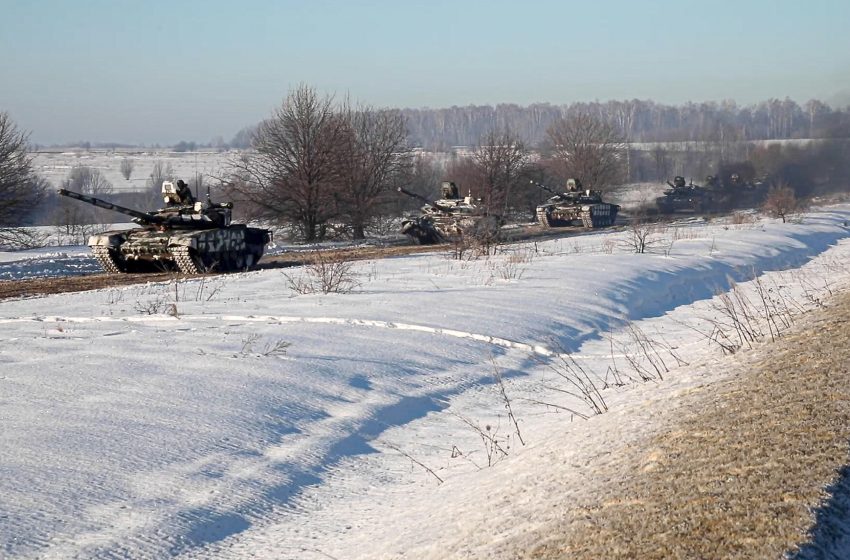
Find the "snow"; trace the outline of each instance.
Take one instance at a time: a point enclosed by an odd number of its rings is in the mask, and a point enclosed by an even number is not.
[[[171,165],[174,175],[187,181],[197,173],[208,177],[220,175],[234,154],[230,152],[181,152],[159,151],[118,151],[90,150],[92,151],[39,152],[33,153],[33,164],[35,171],[50,181],[56,187],[60,186],[63,180],[67,178],[72,168],[80,166],[87,166],[98,170],[111,184],[116,192],[146,190],[146,183],[157,161],[162,162],[163,166]],[[133,161],[134,167],[129,180],[124,178],[120,170],[121,161],[126,157]]]
[[[746,224],[694,221],[659,231],[653,254],[629,253],[627,232],[603,232],[508,247],[499,255],[466,262],[431,253],[354,264],[360,287],[351,294],[294,295],[280,269],[0,302],[0,555],[47,558],[90,557],[162,557],[395,558],[490,557],[550,520],[538,508],[592,487],[594,462],[617,460],[605,454],[611,443],[640,439],[653,429],[653,421],[676,396],[723,377],[727,359],[699,333],[719,293],[735,282],[748,291],[754,276],[806,307],[848,278],[850,206],[832,206],[787,224],[765,219]],[[569,353],[588,370],[606,379],[612,358],[625,370],[629,328],[637,328],[667,345],[666,372],[648,384],[632,381],[600,391],[609,412],[594,416],[581,400],[564,395],[554,353]],[[501,386],[509,397],[524,444],[506,412]],[[479,430],[491,434],[507,454],[486,447]],[[287,275],[309,274],[304,269],[285,269]]]

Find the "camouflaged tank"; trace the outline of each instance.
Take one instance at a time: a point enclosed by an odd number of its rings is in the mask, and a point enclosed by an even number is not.
[[[231,223],[232,203],[196,202],[189,188],[183,181],[162,183],[162,193],[166,206],[153,212],[143,212],[123,207],[92,197],[64,189],[59,189],[58,194],[131,216],[142,228],[106,232],[89,237],[88,243],[94,256],[107,273],[178,271],[189,275],[212,271],[247,270],[259,261],[272,237],[269,230]]]
[[[745,180],[737,173],[732,173],[729,177],[728,181],[723,181],[723,186],[728,197],[728,209],[741,208],[752,208],[762,205],[766,197],[769,190],[770,182],[767,176]]]
[[[441,184],[441,198],[433,201],[399,186],[399,192],[424,202],[420,217],[404,220],[402,224],[401,232],[409,236],[418,244],[434,244],[452,241],[465,237],[474,237],[483,241],[492,241],[498,237],[501,225],[501,218],[488,213],[481,200],[470,196],[460,197],[456,183],[446,181]]]
[[[620,209],[619,205],[603,202],[600,193],[589,189],[582,190],[580,181],[570,178],[567,182],[567,192],[559,193],[544,185],[531,181],[537,187],[553,195],[543,204],[537,206],[536,211],[538,222],[543,228],[564,227],[580,221],[585,228],[594,228],[610,226],[614,224],[618,213]]]
[[[707,176],[706,181],[706,186],[695,185],[692,181],[686,184],[684,177],[676,176],[673,182],[666,181],[671,188],[665,191],[663,196],[656,198],[656,205],[659,212],[664,214],[685,213],[696,213],[717,212],[722,210],[728,206],[729,195],[713,176]]]

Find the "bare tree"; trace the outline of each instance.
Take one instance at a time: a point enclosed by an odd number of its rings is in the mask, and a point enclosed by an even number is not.
[[[610,124],[588,113],[578,113],[557,120],[547,129],[548,142],[556,172],[564,178],[574,177],[580,180],[586,188],[604,190],[618,181],[622,173],[621,157],[624,152],[624,144],[621,136]]]
[[[321,97],[312,87],[302,85],[291,92],[270,118],[260,124],[253,138],[254,154],[231,162],[234,173],[229,186],[248,200],[268,218],[289,221],[297,226],[305,240],[311,241],[323,237],[326,222],[335,214],[334,193],[339,184],[337,158],[346,124],[334,112],[332,96]]]
[[[100,209],[77,201],[61,197],[54,213],[54,223],[64,228],[66,234],[71,235],[75,232],[80,236],[91,234],[91,230],[79,226],[108,222],[114,215],[111,211]],[[86,166],[77,166],[72,169],[68,176],[62,182],[60,186],[64,189],[97,197],[112,193],[113,189],[112,185],[97,169]]]
[[[367,107],[353,109],[347,106],[340,114],[345,126],[337,162],[341,189],[337,193],[341,213],[348,221],[355,239],[364,239],[365,227],[369,220],[378,214],[380,203],[388,192],[394,192],[394,188],[404,181],[411,163],[410,153],[406,143],[407,133],[404,120],[400,112],[393,110],[377,110]]]
[[[34,174],[32,167],[32,159],[27,152],[27,135],[18,129],[7,113],[0,111],[0,244],[8,246],[17,246],[29,244],[29,234],[18,226],[24,225],[33,211],[44,198],[46,191],[46,182]]]
[[[120,167],[120,171],[125,180],[129,180],[131,176],[134,169],[134,160],[130,158],[126,157],[121,160]]]
[[[405,180],[407,184],[406,189],[417,193],[429,198],[437,194],[439,184],[444,171],[441,165],[431,157],[421,154],[417,154],[412,157],[411,164],[408,168],[408,175]],[[402,200],[411,204],[416,208],[421,205],[417,200],[407,197],[399,197],[398,200]]]
[[[165,181],[174,179],[174,172],[171,163],[165,163],[160,160],[156,160],[147,181],[148,187],[151,191],[156,191],[156,195],[159,196],[162,182]]]
[[[483,197],[490,212],[495,214],[502,215],[506,213],[512,191],[529,166],[529,153],[525,145],[519,137],[508,129],[499,131],[492,131],[482,137],[480,144],[474,151],[473,160],[478,168],[482,182],[479,194]]]
[[[765,212],[772,216],[781,218],[784,224],[786,221],[786,217],[797,209],[799,204],[793,189],[786,184],[780,184],[770,188],[762,207]]]
[[[62,188],[81,193],[97,196],[112,193],[113,187],[111,183],[97,169],[86,166],[79,166],[72,168],[67,178],[62,181]]]
[[[163,182],[175,179],[175,174],[171,163],[165,163],[161,160],[156,160],[147,180],[147,199],[144,205],[152,208],[161,205],[162,201],[161,187]]]

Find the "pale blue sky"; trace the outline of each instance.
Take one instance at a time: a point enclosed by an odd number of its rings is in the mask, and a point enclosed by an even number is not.
[[[747,103],[771,97],[830,98],[850,91],[850,0],[559,1],[443,0],[422,1],[168,0],[0,0],[0,110],[8,111],[34,142],[51,143],[73,140],[168,143],[182,139],[206,141],[219,134],[228,140],[237,130],[268,115],[290,88],[302,82],[376,106],[429,107],[507,102],[520,103],[645,98],[671,103],[727,99]]]

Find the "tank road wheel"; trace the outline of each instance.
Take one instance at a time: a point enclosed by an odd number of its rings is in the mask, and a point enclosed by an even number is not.
[[[93,255],[103,270],[108,273],[123,273],[125,268],[118,258],[115,250],[110,248],[107,246],[93,246],[91,249]]]
[[[196,253],[188,247],[181,246],[172,248],[172,254],[177,268],[181,273],[188,274],[199,274],[206,272],[207,268]]]

